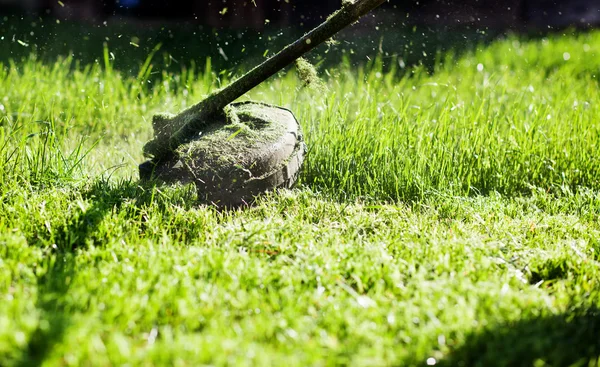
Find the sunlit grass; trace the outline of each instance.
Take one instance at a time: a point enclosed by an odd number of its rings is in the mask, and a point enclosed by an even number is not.
[[[79,65],[70,57],[48,64],[32,58],[0,67],[0,365],[154,365],[177,364],[401,365],[450,364],[595,365],[600,357],[598,295],[600,272],[599,116],[600,32],[570,36],[555,36],[534,41],[511,37],[457,58],[444,54],[432,74],[423,67],[389,70],[376,61],[360,67],[341,62],[339,67],[321,71],[328,93],[304,88],[293,72],[280,75],[243,97],[292,108],[303,128],[310,151],[297,189],[263,196],[253,208],[225,213],[196,203],[192,188],[139,186],[136,165],[143,161],[140,149],[151,133],[150,118],[154,112],[177,112],[228,81],[214,70],[186,68],[174,74],[154,69],[151,57],[133,77],[112,68],[109,48],[93,65]]]

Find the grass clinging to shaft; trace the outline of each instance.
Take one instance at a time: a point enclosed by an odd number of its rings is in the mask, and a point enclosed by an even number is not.
[[[291,108],[302,125],[310,149],[298,188],[261,197],[255,207],[242,211],[221,212],[197,204],[191,187],[148,187],[137,184],[136,165],[142,161],[141,146],[151,136],[150,115],[162,111],[175,112],[196,102],[224,81],[207,68],[202,72],[189,68],[175,74],[157,72],[148,61],[133,78],[112,69],[107,50],[101,63],[77,66],[70,57],[48,64],[32,58],[0,66],[0,366],[51,365],[315,365],[491,365],[599,365],[600,297],[600,184],[598,180],[600,32],[527,41],[512,37],[459,57],[443,56],[432,74],[419,66],[402,72],[386,70],[376,60],[363,68],[344,64],[324,72],[327,95],[306,89],[292,71],[250,92],[250,98]]]

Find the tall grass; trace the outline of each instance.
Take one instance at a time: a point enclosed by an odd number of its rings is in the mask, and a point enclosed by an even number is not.
[[[486,194],[494,190],[507,195],[527,194],[534,187],[552,190],[559,188],[598,188],[598,99],[598,32],[571,37],[553,36],[537,41],[520,41],[516,36],[462,56],[441,55],[433,73],[419,66],[400,72],[399,67],[383,68],[381,58],[356,68],[348,62],[322,72],[328,86],[326,94],[304,89],[292,72],[262,85],[246,97],[286,106],[295,111],[306,133],[310,151],[301,180],[303,184],[341,199],[362,197],[377,200],[419,200],[433,192],[444,192],[456,195]],[[25,63],[3,65],[0,76],[2,112],[3,182],[10,172],[26,172],[8,168],[21,158],[43,164],[48,148],[65,150],[88,149],[91,143],[101,138],[104,142],[89,159],[94,169],[87,168],[87,174],[94,175],[113,166],[126,164],[122,176],[135,176],[135,163],[141,161],[141,146],[150,134],[149,118],[156,111],[177,111],[201,99],[213,89],[227,83],[226,75],[212,70],[209,61],[204,69],[185,67],[178,73],[154,70],[152,60],[160,55],[158,46],[142,65],[137,75],[126,76],[111,68],[110,50],[105,48],[102,63],[80,65],[70,56],[48,65],[31,57]],[[33,165],[32,173],[39,178],[45,168]]]
[[[528,193],[533,186],[551,190],[561,186],[598,188],[598,108],[598,87],[597,34],[582,36],[579,43],[557,37],[537,42],[521,43],[514,37],[456,60],[448,56],[432,75],[417,67],[407,76],[398,80],[391,75],[383,73],[376,63],[365,72],[352,73],[348,67],[341,70],[339,79],[332,83],[331,94],[323,106],[325,112],[315,112],[300,119],[318,122],[309,127],[312,150],[307,168],[307,181],[321,188],[335,188],[343,196],[369,196],[378,199],[401,200],[421,198],[431,192],[442,191],[458,195],[485,194],[495,190],[508,195]]]

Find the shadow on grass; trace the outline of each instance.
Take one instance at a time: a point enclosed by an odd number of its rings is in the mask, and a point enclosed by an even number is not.
[[[463,346],[454,351],[448,359],[441,361],[439,365],[447,366],[600,366],[600,310],[595,307],[591,308],[581,308],[559,315],[517,321],[505,324],[486,331],[468,336]]]
[[[79,248],[85,248],[91,242],[98,244],[104,243],[107,239],[107,235],[102,233],[99,229],[106,217],[120,211],[125,211],[124,218],[135,218],[140,217],[140,211],[152,208],[152,211],[165,212],[175,204],[188,209],[198,204],[196,192],[190,188],[173,188],[141,184],[130,179],[115,183],[104,180],[98,180],[82,193],[82,198],[91,205],[85,209],[79,210],[66,219],[64,225],[54,230],[51,240],[59,251],[69,252]],[[140,220],[142,224],[142,231],[145,220],[143,215]]]
[[[96,243],[101,243],[106,240],[97,230],[107,215],[121,208],[126,201],[133,200],[134,204],[127,207],[132,211],[131,215],[136,215],[139,210],[150,205],[157,205],[159,210],[163,210],[175,202],[186,202],[190,190],[178,190],[178,194],[165,195],[149,186],[142,186],[132,181],[124,181],[114,184],[99,179],[83,194],[83,198],[92,202],[91,206],[72,215],[63,227],[56,230],[52,238],[56,245],[48,248],[50,252],[46,259],[47,272],[38,277],[36,308],[41,316],[37,328],[32,334],[21,360],[16,362],[16,366],[38,366],[44,363],[57,345],[63,341],[66,332],[73,324],[73,317],[78,311],[69,298],[70,286],[77,274],[77,262],[78,250],[84,249],[91,238]],[[189,200],[188,205],[192,205],[193,201]]]
[[[26,367],[42,365],[56,345],[60,344],[64,337],[65,332],[72,323],[72,316],[66,301],[70,286],[76,271],[76,256],[71,252],[50,258],[47,272],[38,279],[36,308],[40,313],[40,320],[37,328],[33,333],[22,359],[16,363],[16,366]]]
[[[40,314],[40,320],[37,328],[33,333],[22,359],[15,365],[24,367],[42,365],[52,352],[55,346],[61,343],[67,330],[72,324],[72,318],[75,310],[70,310],[68,301],[70,285],[76,274],[77,249],[84,247],[87,241],[108,213],[127,197],[139,197],[136,185],[130,182],[123,182],[117,185],[111,185],[102,181],[97,181],[83,196],[93,201],[92,206],[84,211],[78,212],[68,219],[65,226],[56,230],[52,237],[54,244],[49,250],[55,251],[47,257],[47,271],[38,278],[36,308]]]

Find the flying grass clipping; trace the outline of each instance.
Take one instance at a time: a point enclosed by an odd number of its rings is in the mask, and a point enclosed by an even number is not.
[[[298,58],[295,62],[295,64],[299,79],[302,81],[302,86],[307,87],[313,90],[320,91],[325,91],[327,88],[323,80],[319,78],[318,74],[315,67],[308,61],[304,58]]]

